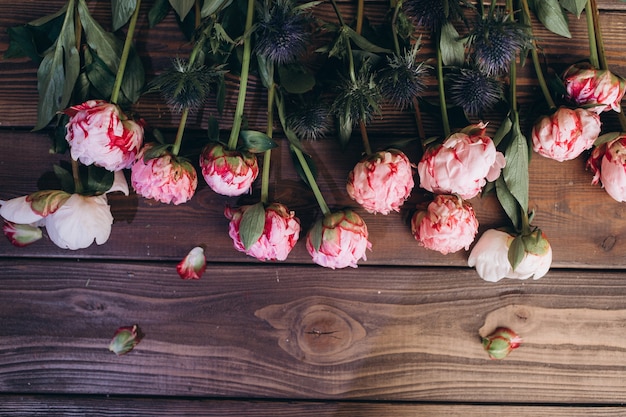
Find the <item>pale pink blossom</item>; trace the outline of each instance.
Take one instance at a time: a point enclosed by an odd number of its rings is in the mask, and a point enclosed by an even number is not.
[[[131,183],[134,190],[143,197],[154,199],[163,203],[178,205],[188,201],[194,196],[198,181],[197,174],[191,163],[168,152],[164,152],[159,156],[146,160],[144,156],[154,145],[148,144],[143,148],[131,170]]]
[[[364,220],[354,211],[347,209],[326,215],[323,219],[318,220],[308,232],[306,238],[306,247],[314,262],[321,266],[331,268],[357,267],[357,262],[361,259],[366,260],[366,250],[371,248],[371,244],[368,240],[368,231]]]
[[[425,248],[441,252],[443,254],[453,253],[463,249],[467,250],[474,240],[479,225],[471,204],[454,195],[437,195],[429,205],[426,211],[418,211],[413,215],[411,225],[415,239]]]
[[[409,196],[414,186],[412,166],[407,156],[402,151],[392,149],[387,151],[376,152],[362,159],[349,173],[346,187],[349,196],[362,206],[365,210],[371,213],[380,213],[385,215],[392,211],[399,211],[401,206]]]
[[[198,246],[193,248],[177,265],[177,272],[181,278],[187,280],[200,279],[206,269],[206,259],[203,248]]]
[[[70,118],[66,126],[66,139],[70,146],[71,157],[87,165],[95,164],[110,171],[116,171],[130,167],[134,162],[143,142],[143,129],[142,125],[128,118],[117,105],[100,100],[92,100],[69,108],[64,111]]]
[[[204,148],[200,156],[200,165],[204,179],[212,190],[219,194],[229,196],[238,196],[251,191],[252,184],[258,176],[259,170],[258,164],[255,155],[248,152],[227,149],[224,145],[217,143],[211,143]]]
[[[490,282],[497,282],[503,278],[524,279],[532,277],[536,280],[544,276],[548,271],[552,262],[552,250],[547,238],[542,234],[533,252],[526,250],[523,258],[514,270],[508,258],[509,249],[515,237],[503,231],[492,229],[485,231],[471,251],[468,260],[468,265],[475,268],[481,278]]]
[[[7,221],[19,224],[29,224],[33,226],[44,226],[50,239],[60,248],[74,250],[85,248],[91,245],[94,241],[100,245],[106,242],[110,235],[113,218],[107,200],[106,194],[91,196],[66,193],[62,191],[52,190],[54,191],[37,192],[27,196],[15,198],[2,203],[0,207],[0,215]],[[128,186],[122,172],[118,170],[115,174],[114,184],[107,192],[121,191],[128,196]]]
[[[596,69],[588,63],[579,63],[571,66],[565,71],[562,77],[567,93],[566,98],[576,105],[589,107],[589,110],[599,113],[613,109],[616,113],[621,111],[621,101],[626,91],[626,82],[620,77],[611,73],[610,71]]]
[[[461,131],[453,134],[446,138],[443,144],[429,148],[424,154],[418,165],[418,171],[421,187],[436,194],[458,194],[465,199],[470,199],[479,194],[486,182],[496,180],[505,164],[505,159],[503,154],[497,150],[491,138],[485,135],[486,124],[470,125]]]
[[[284,261],[295,245],[299,238],[300,230],[300,224],[298,219],[293,211],[289,211],[285,205],[278,203],[273,203],[265,207],[265,216],[263,231],[257,240],[247,248],[242,240],[240,227],[244,216],[246,212],[251,206],[243,206],[235,210],[227,207],[224,212],[225,216],[230,220],[229,227],[229,235],[233,241],[234,246],[237,250],[262,261],[274,261],[272,260]]]
[[[560,162],[574,159],[586,150],[591,148],[601,132],[601,121],[597,113],[582,108],[572,109],[561,107],[551,115],[541,117],[534,125],[532,131],[532,141],[534,151],[543,156]]]
[[[610,142],[601,144],[593,150],[591,156],[587,162],[587,167],[593,172],[594,176],[592,182],[594,185],[600,183],[609,195],[615,200],[619,202],[626,202],[626,135],[623,135]]]

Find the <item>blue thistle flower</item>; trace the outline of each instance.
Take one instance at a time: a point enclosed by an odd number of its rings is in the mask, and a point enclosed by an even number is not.
[[[491,109],[503,96],[503,87],[501,82],[497,79],[489,76],[480,71],[473,69],[460,69],[459,71],[447,75],[446,84],[449,91],[449,99],[451,104],[461,107],[466,114],[475,115],[480,115],[485,111]]]
[[[299,8],[296,8],[293,0],[262,1],[259,10],[259,20],[255,31],[256,43],[255,49],[256,53],[277,64],[286,64],[294,61],[305,52],[309,41],[309,31],[307,27],[310,21],[310,16]]]
[[[413,47],[402,56],[395,55],[387,59],[387,65],[378,72],[378,82],[382,95],[398,108],[403,109],[411,105],[412,101],[424,91],[425,87],[424,79],[430,67],[422,62],[416,62],[416,56],[419,49],[419,43],[415,43]]]
[[[496,12],[484,17],[479,17],[477,21],[474,29],[469,36],[469,40],[473,51],[473,56],[475,63],[479,69],[488,75],[495,75],[507,73],[510,65],[520,50],[531,47],[531,37],[529,28],[510,19],[511,15],[503,12]]]
[[[434,0],[405,0],[403,4],[403,8],[406,15],[416,22],[416,24],[432,31],[438,31],[446,22],[460,18],[463,18],[463,13],[461,5],[471,6],[471,4],[464,0],[462,2],[458,1]]]
[[[337,95],[331,107],[331,113],[343,120],[351,120],[354,125],[361,121],[368,122],[372,119],[374,115],[380,113],[380,103],[382,99],[382,95],[379,87],[375,80],[375,75],[370,69],[368,65],[364,65],[354,80],[350,79],[343,79],[337,88]]]
[[[300,138],[308,140],[314,140],[323,138],[330,129],[329,110],[328,104],[321,100],[317,99],[307,99],[299,105],[289,106],[294,109],[287,117],[287,124],[296,134]]]

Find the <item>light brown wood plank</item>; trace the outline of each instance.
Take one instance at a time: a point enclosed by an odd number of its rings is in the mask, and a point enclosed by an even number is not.
[[[40,412],[50,417],[65,416],[84,416],[87,412],[90,417],[111,416],[139,417],[180,416],[207,417],[229,416],[270,417],[274,416],[365,417],[395,416],[400,417],[430,416],[447,417],[482,417],[486,415],[513,415],[517,417],[609,417],[622,416],[625,411],[622,407],[579,407],[478,405],[391,403],[377,402],[354,403],[346,402],[293,402],[254,401],[161,399],[156,398],[82,397],[14,396],[3,396],[0,411],[6,417],[31,416]]]
[[[103,394],[279,398],[342,399],[573,404],[620,404],[626,394],[626,339],[620,337],[626,317],[624,272],[552,271],[540,281],[488,284],[466,270],[438,268],[364,268],[338,272],[311,267],[210,265],[202,280],[191,282],[178,279],[173,263],[156,264],[20,260],[3,262],[0,277],[0,393]],[[500,325],[510,326],[522,336],[524,344],[501,362],[488,359],[478,337]],[[118,358],[106,349],[116,327],[137,323],[146,336],[133,352]]]

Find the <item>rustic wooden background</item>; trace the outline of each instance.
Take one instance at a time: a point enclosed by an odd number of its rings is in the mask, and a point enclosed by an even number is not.
[[[417,188],[402,212],[386,216],[362,214],[369,227],[373,249],[357,269],[332,271],[313,265],[301,241],[285,263],[262,263],[233,250],[223,212],[226,203],[234,206],[258,200],[258,183],[253,195],[235,199],[216,195],[201,181],[193,201],[175,208],[138,197],[110,196],[115,221],[109,242],[78,251],[63,251],[45,239],[21,250],[0,239],[0,415],[27,415],[354,416],[476,416],[502,414],[525,416],[626,416],[622,405],[626,398],[626,272],[626,234],[625,205],[615,202],[599,187],[590,185],[591,174],[584,169],[584,158],[560,164],[534,155],[531,164],[530,206],[536,210],[535,222],[548,235],[554,251],[553,269],[539,281],[484,282],[466,264],[467,252],[444,256],[417,246],[407,223],[411,211],[424,197]],[[37,94],[36,66],[27,59],[0,60],[0,200],[31,193],[47,180],[53,164],[68,160],[66,155],[50,154],[47,132],[31,133],[36,117]],[[362,152],[357,136],[344,152],[332,137],[305,145],[318,163],[320,188],[331,207],[354,206],[345,193],[345,177]],[[185,56],[189,49],[171,14],[154,29],[145,21],[149,2],[143,2],[135,43],[150,76],[165,68],[176,53]],[[314,198],[296,176],[285,145],[273,153],[271,195],[297,212],[305,231],[318,214]],[[601,21],[610,65],[615,72],[626,76],[626,2],[601,0]],[[569,19],[573,37],[569,41],[534,25],[548,63],[557,67],[588,57],[585,20]],[[6,29],[59,10],[63,0],[23,0],[18,4],[0,0],[0,52],[8,47]],[[413,114],[384,107],[383,116],[368,127],[375,145],[416,136]],[[524,337],[524,345],[502,361],[490,361],[480,345],[480,336],[500,325],[510,326]],[[209,266],[202,280],[181,281],[174,265],[196,245],[205,245]],[[146,335],[135,351],[118,358],[106,349],[116,327],[137,323]],[[179,123],[158,96],[143,96],[135,109],[156,128],[171,129]],[[264,131],[265,101],[262,85],[253,77],[245,112],[252,127]],[[472,199],[482,230],[502,225],[504,218],[493,196]],[[214,106],[210,104],[190,117],[186,151],[196,152]],[[519,98],[524,111],[531,107],[539,93],[529,65],[521,70]],[[106,28],[109,21],[108,1],[89,1],[90,10]],[[380,20],[388,7],[385,1],[367,1],[366,13],[372,21]],[[425,116],[427,134],[440,134],[436,121]],[[225,128],[235,106],[232,97],[221,120]],[[605,117],[604,130],[619,129],[615,116]],[[347,16],[354,15],[354,1],[341,2]],[[333,20],[331,7],[321,5],[318,13]],[[502,115],[493,113],[490,120],[495,127]],[[426,96],[435,97],[434,83]],[[430,50],[426,36],[424,54]]]

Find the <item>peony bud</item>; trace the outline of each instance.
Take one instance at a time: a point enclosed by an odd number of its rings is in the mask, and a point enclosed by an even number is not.
[[[131,167],[142,144],[144,134],[142,125],[128,118],[117,105],[100,100],[91,100],[79,105],[68,108],[63,112],[71,117],[66,126],[66,140],[70,145],[72,159],[77,160],[86,165],[96,164],[110,171],[116,171]]]
[[[604,143],[594,149],[587,163],[587,167],[594,173],[592,184],[596,184],[601,183],[602,186],[611,197],[618,202],[622,202],[626,201],[626,135],[622,135],[607,143]]]
[[[42,230],[38,227],[27,224],[18,224],[4,220],[3,231],[5,235],[12,244],[17,247],[24,247],[42,238]]]
[[[193,166],[187,161],[177,157],[168,152],[164,152],[157,157],[146,160],[145,155],[155,146],[152,144],[145,144],[131,170],[131,183],[135,191],[141,196],[154,199],[163,203],[176,205],[187,202],[193,197],[198,183],[197,174]]]
[[[571,160],[577,157],[584,151],[591,148],[601,131],[601,124],[600,117],[592,111],[581,108],[571,109],[561,106],[556,112],[549,116],[543,116],[534,125],[532,131],[532,139],[534,151],[545,157],[559,161]]]
[[[611,109],[620,113],[621,109],[620,103],[626,91],[626,82],[620,77],[613,74],[607,70],[597,70],[588,63],[579,63],[571,66],[565,71],[562,77],[567,93],[566,98],[576,105],[589,107],[589,110],[598,113]]]
[[[371,248],[371,244],[368,240],[368,232],[366,224],[356,212],[347,209],[329,214],[315,223],[306,235],[306,247],[314,262],[319,265],[333,269],[342,268],[349,266],[355,268],[360,259],[366,260],[365,251]]]
[[[251,191],[252,184],[258,175],[259,169],[255,155],[248,152],[242,152],[228,149],[223,145],[219,143],[210,143],[203,150],[200,156],[200,164],[204,179],[212,190],[219,194],[229,196],[238,196]]]
[[[206,269],[206,259],[203,247],[194,247],[185,257],[185,258],[178,263],[176,268],[178,273],[181,278],[187,280],[196,279],[200,279],[200,278]]]
[[[243,219],[252,214],[250,210],[253,206],[243,206],[236,210],[227,207],[224,212],[225,216],[230,219],[229,228],[229,235],[233,241],[234,246],[237,250],[262,261],[273,260],[284,261],[299,239],[300,224],[298,219],[293,211],[289,211],[287,207],[279,203],[273,203],[264,208],[260,202],[262,210],[259,214],[261,218],[257,220],[259,234],[249,230],[241,230],[244,223],[250,227],[251,222]],[[245,233],[254,234],[251,244],[245,237]]]
[[[514,349],[518,348],[522,344],[522,339],[511,329],[504,327],[498,327],[488,336],[482,338],[482,345],[489,355],[491,359],[503,359]]]
[[[460,131],[449,136],[441,145],[429,148],[424,154],[418,166],[421,187],[436,194],[458,194],[464,199],[474,198],[481,190],[487,181],[493,181],[498,178],[505,163],[504,155],[497,150],[491,138],[485,135],[486,124],[471,125]]]
[[[377,213],[388,214],[391,210],[399,211],[400,207],[409,196],[414,186],[412,166],[407,156],[399,150],[390,150],[377,152],[367,156],[357,164],[349,174],[346,187],[349,196],[371,213]]]
[[[109,346],[109,350],[119,356],[129,352],[140,342],[143,337],[139,328],[137,325],[121,327],[117,329]]]
[[[411,226],[415,239],[425,248],[441,252],[443,254],[453,253],[463,249],[468,250],[474,239],[479,227],[472,205],[455,195],[437,195],[426,211],[418,211],[412,216]]]
[[[532,276],[535,280],[544,276],[549,270],[552,260],[552,250],[548,240],[542,232],[536,231],[527,236],[521,236],[515,237],[505,232],[491,228],[482,235],[470,253],[468,260],[468,265],[475,268],[481,278],[490,282],[497,282],[503,278],[526,279]],[[516,268],[512,266],[509,255],[510,248],[516,239],[522,239],[517,242],[515,247],[521,249],[519,253],[514,253]]]

